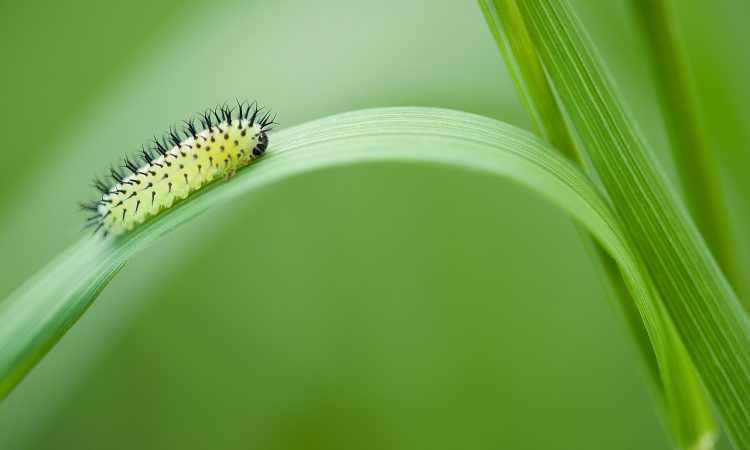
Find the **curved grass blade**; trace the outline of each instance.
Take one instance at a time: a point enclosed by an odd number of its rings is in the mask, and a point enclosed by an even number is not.
[[[460,112],[419,108],[399,108],[353,112],[316,121],[276,133],[266,157],[242,170],[229,182],[215,182],[116,241],[85,237],[39,272],[0,305],[0,397],[4,397],[81,316],[108,282],[131,257],[160,238],[212,207],[271,183],[275,183],[296,175],[329,167],[385,161],[439,164],[515,180],[542,195],[567,212],[583,225],[618,262],[639,307],[657,348],[670,351],[657,311],[651,307],[649,288],[613,214],[595,186],[573,165],[536,136],[493,120]]]

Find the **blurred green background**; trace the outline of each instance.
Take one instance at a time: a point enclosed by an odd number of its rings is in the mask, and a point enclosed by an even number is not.
[[[380,164],[312,173],[215,209],[137,256],[105,290],[90,310],[0,407],[0,449],[156,448],[350,449],[355,448],[423,449],[488,448],[662,449],[669,445],[636,354],[568,217],[516,185],[458,171],[425,166]],[[90,177],[174,122],[225,100],[253,98],[277,111],[282,127],[359,108],[399,105],[437,106],[475,112],[528,128],[527,120],[478,8],[473,2],[420,0],[368,2],[333,0],[315,2],[161,1],[102,2],[65,1],[0,3],[1,104],[0,251],[3,255],[0,299],[79,236],[75,201],[91,196]],[[677,2],[715,145],[720,154],[737,231],[750,225],[748,129],[750,63],[746,57],[748,4],[723,0],[712,4]],[[574,3],[666,166],[671,168],[642,41],[625,1],[578,1]],[[216,228],[245,240],[212,239]]]

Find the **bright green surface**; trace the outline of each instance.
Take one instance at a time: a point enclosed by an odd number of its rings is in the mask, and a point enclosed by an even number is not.
[[[657,310],[625,236],[605,198],[583,173],[537,136],[513,126],[477,115],[437,108],[400,107],[361,110],[331,116],[272,133],[273,143],[261,160],[239,169],[232,182],[215,179],[129,232],[111,239],[83,237],[28,280],[0,304],[0,398],[4,399],[19,382],[88,308],[106,285],[129,260],[164,236],[208,210],[240,196],[256,195],[265,188],[303,174],[364,164],[378,163],[444,166],[452,169],[516,181],[551,201],[589,230],[620,265],[646,322],[658,324],[661,315]],[[661,340],[664,327],[648,326],[651,333]],[[214,236],[227,237],[223,228],[213,228]],[[246,236],[240,233],[229,238],[244,241]],[[361,260],[368,261],[368,256],[363,254]]]
[[[607,285],[612,287],[613,299],[620,305],[629,330],[647,367],[656,398],[669,429],[672,440],[681,448],[700,449],[713,445],[717,431],[712,411],[695,370],[678,331],[672,324],[671,317],[663,312],[662,299],[655,287],[648,288],[645,296],[631,295],[623,285],[623,279],[617,266],[599,250],[593,264],[601,267]],[[576,142],[574,138],[577,131],[582,135],[585,129],[565,120],[563,110],[573,115],[576,109],[564,104],[559,80],[547,75],[551,70],[551,65],[542,50],[544,46],[535,31],[534,20],[526,14],[523,5],[512,0],[486,0],[479,3],[516,86],[537,132],[588,173],[599,175],[608,193],[613,194],[607,179],[594,163],[593,152],[596,148]],[[585,66],[577,68],[578,74],[592,69],[602,62],[594,61]],[[638,270],[641,279],[653,286],[649,271]],[[575,80],[584,85],[590,78],[578,75]],[[629,180],[625,186],[639,187],[638,181]],[[565,54],[558,58],[563,61],[573,61]],[[582,140],[588,144],[594,140],[588,137]],[[552,85],[558,89],[559,98],[552,89]],[[628,235],[623,237],[628,242],[633,242]],[[639,192],[630,191],[630,195],[637,196]],[[638,249],[631,247],[636,255]],[[634,303],[639,307],[635,313]],[[710,324],[703,323],[708,329]]]
[[[0,408],[1,448],[183,448],[188,446],[278,448],[663,448],[667,445],[634,355],[567,218],[523,189],[433,168],[375,166],[308,176],[212,212],[139,256],[104,292],[94,306]],[[0,155],[5,172],[0,181],[0,253],[6,255],[0,285],[2,297],[78,237],[74,201],[86,195],[89,176],[166,126],[200,108],[236,97],[255,97],[276,109],[284,126],[354,108],[389,105],[425,105],[458,108],[525,125],[512,85],[496,81],[505,73],[478,8],[473,4],[323,2],[315,7],[291,2],[247,5],[130,2],[120,8],[61,3],[55,8],[22,3],[0,6],[0,48],[6,61],[0,95],[3,99],[1,129],[11,140]],[[748,222],[747,142],[748,74],[742,27],[750,12],[739,4],[720,3],[713,12],[694,5],[684,11],[702,93],[728,178],[737,227]],[[642,55],[624,8],[594,3],[579,9],[657,148],[664,143]],[[248,233],[241,245],[206,239],[202,231],[225,226],[228,234]],[[200,55],[227,61],[225,70],[208,71],[197,60]],[[40,133],[40,147],[15,149],[25,135]],[[735,20],[711,37],[717,20]]]

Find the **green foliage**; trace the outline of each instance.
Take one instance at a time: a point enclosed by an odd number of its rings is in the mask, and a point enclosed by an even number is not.
[[[642,271],[649,274],[666,306],[707,389],[716,405],[732,441],[741,446],[750,446],[750,410],[745,399],[750,397],[750,328],[747,317],[737,298],[657,162],[599,57],[568,4],[564,1],[546,0],[537,2],[519,1],[520,19],[507,20],[508,34],[522,22],[531,32],[533,48],[525,53],[539,58],[585,150],[585,159],[591,161],[591,172],[600,180],[643,264]],[[668,402],[675,402],[668,409],[681,445],[704,445],[699,433],[703,425],[700,412],[694,424],[690,418],[678,418],[684,402],[691,403],[686,396],[668,392],[681,382],[669,379],[677,373],[661,365]]]
[[[598,257],[598,262],[603,268],[612,287],[612,291],[626,316],[627,322],[646,363],[650,363],[655,356],[656,364],[649,364],[648,368],[662,409],[670,426],[673,437],[683,448],[700,448],[713,442],[716,431],[709,405],[701,389],[696,373],[670,318],[664,311],[662,302],[656,289],[650,288],[643,296],[634,295],[640,317],[628,313],[633,297],[621,286],[622,282],[617,271],[606,258]],[[518,5],[514,1],[494,0],[479,1],[489,26],[512,73],[515,83],[533,122],[542,135],[566,155],[575,160],[582,166],[587,159],[586,149],[578,145],[573,138],[575,130],[570,129],[548,79]],[[638,266],[642,277],[652,283],[647,271],[639,261]],[[596,168],[588,167],[589,171],[596,175]],[[596,257],[602,252],[592,252],[592,256]]]
[[[329,167],[379,161],[420,162],[445,165],[509,178],[525,185],[551,200],[581,222],[622,266],[628,280],[640,300],[648,296],[648,288],[638,272],[637,265],[609,208],[596,189],[583,174],[539,139],[514,127],[478,116],[446,110],[411,108],[358,111],[275,132],[266,156],[260,161],[240,170],[231,183],[215,182],[167,210],[134,231],[114,241],[84,238],[31,279],[2,304],[0,323],[0,393],[4,397],[84,312],[105,286],[130,258],[161,237],[215,205],[268,184],[299,174]]]
[[[651,54],[663,111],[664,120],[672,143],[673,155],[678,171],[681,190],[692,217],[734,288],[738,290],[738,264],[735,239],[729,225],[722,185],[719,176],[716,151],[710,145],[691,73],[688,66],[672,9],[671,0],[634,0],[634,10],[647,38],[647,47]]]
[[[743,277],[735,237],[729,233],[714,161],[678,41],[672,41],[674,26],[664,2],[636,4],[657,65],[664,111],[691,216],[669,184],[568,3],[550,0],[532,1],[481,0],[481,4],[533,125],[544,140],[494,120],[447,110],[403,108],[362,111],[335,116],[280,131],[273,136],[267,157],[242,171],[230,183],[215,183],[119,240],[80,239],[0,303],[0,399],[6,396],[88,309],[107,284],[132,257],[203,212],[242,194],[257,199],[262,187],[278,183],[291,184],[290,177],[334,167],[377,166],[377,162],[435,165],[519,182],[572,216],[595,244],[595,264],[606,273],[622,311],[649,368],[656,394],[676,443],[685,448],[709,448],[715,431],[696,372],[735,446],[750,446],[750,413],[744,399],[750,398],[750,329],[746,315],[718,266],[725,268],[732,282]],[[342,100],[334,107],[345,110],[370,104],[445,104],[513,120],[512,108],[493,109],[485,86],[478,101],[468,107],[426,89],[413,96],[407,81],[397,97],[390,97],[375,89],[361,100],[327,75],[310,81],[318,97],[301,105],[291,86],[303,69],[318,67],[303,55],[326,58],[326,53],[308,50],[295,60],[290,49],[280,56],[284,69],[269,48],[273,78],[265,78],[255,63],[239,61],[225,79],[190,78],[190,70],[182,70],[176,93],[195,88],[210,98],[243,95],[248,84],[288,93],[284,116],[299,114],[292,122],[327,114],[328,89],[339,90]],[[254,32],[260,35],[278,32],[282,23],[295,24],[295,16],[283,13],[283,20],[258,20],[255,28],[205,47],[232,60]],[[159,73],[168,73],[168,83],[174,83],[174,48],[164,48]],[[399,39],[379,30],[379,42],[390,58]],[[47,155],[14,152],[6,161],[46,160]],[[57,251],[49,236],[43,234],[33,241],[49,251]],[[159,83],[151,79],[133,91],[158,91]],[[297,9],[306,20],[327,4],[316,5],[311,10]],[[469,71],[472,80],[491,72],[489,66]],[[344,23],[352,15],[340,5],[333,9]],[[341,79],[365,83],[354,73],[341,71]],[[26,176],[19,171],[3,181],[9,186]],[[8,213],[26,197],[15,200],[1,207]],[[56,203],[44,211],[44,218],[56,217]],[[363,62],[374,59],[362,40]],[[89,83],[82,79],[76,92],[89,92]],[[226,17],[215,21],[217,29],[227,30]],[[236,254],[229,264],[244,264],[244,255]],[[1,236],[8,242],[14,239],[9,226]],[[450,73],[463,73],[464,64],[454,64]],[[62,27],[55,12],[45,20]],[[305,37],[310,30],[299,24],[298,36]],[[314,103],[326,103],[311,113],[306,107]],[[33,265],[33,257],[20,261],[19,267]],[[381,84],[388,71],[371,77]],[[231,6],[232,17],[238,17],[239,5]],[[50,189],[50,183],[39,186],[39,193]],[[669,77],[677,77],[678,83],[664,83]],[[716,251],[718,265],[707,249]],[[204,34],[193,42],[203,45]],[[13,268],[14,278],[24,270]],[[173,101],[166,93],[159,99]],[[309,85],[300,92],[312,93]]]

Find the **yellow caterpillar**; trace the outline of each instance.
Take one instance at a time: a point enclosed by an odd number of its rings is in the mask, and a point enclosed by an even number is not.
[[[143,147],[140,155],[144,163],[140,167],[126,156],[121,167],[125,173],[118,168],[111,168],[109,176],[113,182],[111,186],[98,178],[94,180],[94,185],[101,193],[101,199],[80,205],[83,209],[94,214],[86,221],[86,226],[95,227],[95,231],[103,230],[105,235],[119,235],[132,229],[150,217],[171,206],[176,199],[183,199],[219,176],[226,180],[233,176],[238,168],[243,167],[264,154],[268,144],[267,133],[274,121],[269,112],[260,115],[262,108],[252,105],[238,104],[238,108],[229,109],[225,106],[207,111],[199,115],[198,120],[203,127],[202,131],[197,130],[193,119],[186,121],[182,133],[172,128],[162,140],[154,139],[152,148]]]

